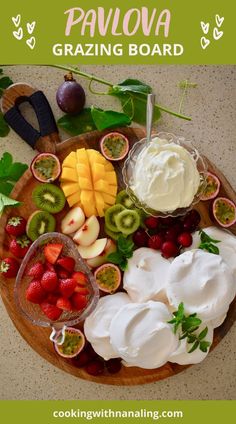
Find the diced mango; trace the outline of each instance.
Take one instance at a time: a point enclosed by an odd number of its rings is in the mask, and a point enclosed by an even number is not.
[[[99,192],[94,191],[96,192],[94,192],[95,198],[95,202],[97,211],[99,216],[102,217],[104,216],[104,208],[105,204],[102,194]]]
[[[79,185],[81,190],[93,190],[92,182],[90,178],[84,177],[79,177]]]
[[[89,170],[90,166],[89,168],[89,162],[87,152],[85,148],[81,148],[76,151],[77,158],[77,162],[80,163],[84,164]]]
[[[115,171],[110,171],[112,172],[106,172],[106,174],[105,178],[108,183],[112,185],[116,185],[117,183],[117,179]]]
[[[113,165],[110,163],[112,162],[106,161],[105,165],[103,166],[105,166],[105,170],[108,171],[113,171],[114,169]]]
[[[97,212],[95,207],[94,196],[93,192],[91,191],[82,190],[80,199],[82,206],[83,209],[86,216],[87,217],[89,217],[93,215],[97,215]]]
[[[103,198],[105,203],[109,205],[110,206],[114,205],[116,200],[115,196],[113,196],[107,193],[102,193]]]
[[[94,190],[97,191],[101,192],[105,192],[109,193],[109,185],[106,180],[101,179],[97,181],[94,184]]]
[[[70,207],[74,206],[76,203],[80,202],[80,192],[76,192],[78,193],[75,193],[67,197],[67,201]]]
[[[109,190],[105,192],[113,196],[116,196],[117,192],[117,186],[113,185],[109,185],[108,189]]]
[[[79,189],[79,185],[76,183],[62,182],[61,185],[61,187],[66,197],[70,196],[70,195],[80,191]]]
[[[71,152],[64,160],[62,164],[62,168],[63,167],[75,168],[76,166],[76,152]]]
[[[104,165],[94,162],[96,163],[92,163],[91,167],[93,182],[94,183],[99,180],[101,179],[105,179],[105,170]]]
[[[77,174],[76,170],[71,168],[65,167],[64,168],[63,166],[61,175],[60,179],[63,181],[65,180],[67,181],[76,182],[78,181]]]
[[[85,164],[81,163],[77,163],[76,166],[78,177],[84,177],[88,178],[89,174],[90,174],[90,170],[89,169]]]
[[[105,166],[106,160],[101,154],[101,153],[93,149],[88,149],[87,151],[90,162],[91,163],[95,162],[97,163],[104,164]]]

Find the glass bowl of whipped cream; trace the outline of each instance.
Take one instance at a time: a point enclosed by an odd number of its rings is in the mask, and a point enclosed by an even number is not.
[[[201,196],[206,186],[206,179],[207,167],[204,160],[190,142],[181,137],[176,136],[170,133],[161,132],[156,135],[153,135],[151,141],[147,142],[145,138],[134,144],[126,160],[122,171],[125,187],[128,194],[137,207],[143,209],[146,213],[157,217],[178,216],[183,215],[195,205],[199,202]]]

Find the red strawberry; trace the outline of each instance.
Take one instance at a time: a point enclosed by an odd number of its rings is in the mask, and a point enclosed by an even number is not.
[[[50,263],[46,261],[45,263],[46,269],[47,270],[52,272],[56,272],[54,266]]]
[[[14,239],[10,242],[9,250],[12,254],[18,258],[23,258],[26,254],[28,251],[31,244],[31,242],[27,237],[25,234],[24,236]]]
[[[80,311],[86,307],[88,301],[86,297],[87,296],[82,295],[78,293],[73,293],[72,297],[71,298],[72,305],[75,310]]]
[[[49,293],[46,298],[45,301],[49,303],[49,304],[56,305],[57,301],[59,297],[59,295],[53,293]]]
[[[44,290],[48,292],[53,292],[57,288],[58,280],[57,276],[55,272],[47,271],[43,274],[43,275],[41,279],[41,284]]]
[[[76,286],[74,291],[80,294],[84,295],[88,295],[89,293],[89,289],[85,287],[82,287],[78,285]]]
[[[46,295],[46,294],[41,285],[39,280],[33,280],[29,285],[27,289],[26,290],[26,299],[31,302],[34,303],[39,304],[45,299]]]
[[[56,321],[61,316],[62,312],[63,311],[56,306],[57,305],[52,305],[45,301],[40,304],[41,309],[46,316],[52,321]]]
[[[4,277],[8,278],[12,278],[16,277],[17,274],[19,269],[19,264],[17,260],[11,257],[9,257],[4,259],[3,259],[0,264],[0,272]]]
[[[70,302],[67,298],[61,297],[57,300],[56,306],[61,309],[64,310],[69,311],[73,311],[73,310],[72,306]]]
[[[66,279],[70,277],[70,273],[67,271],[63,269],[57,268],[56,271],[57,274],[60,279]]]
[[[86,285],[87,283],[87,279],[86,274],[85,274],[82,272],[74,272],[72,276],[72,280],[73,278],[76,282],[78,284],[82,286]]]
[[[63,248],[63,245],[58,243],[53,243],[45,246],[44,250],[44,254],[47,261],[51,264],[55,264]]]
[[[37,278],[41,278],[41,277],[44,272],[44,267],[41,261],[39,261],[37,262],[31,266],[27,273],[27,275],[33,277],[37,279]]]
[[[20,236],[24,234],[26,229],[26,221],[23,217],[19,216],[14,216],[9,219],[5,228],[6,232],[10,235],[15,236],[15,237]]]
[[[57,264],[61,266],[64,269],[71,273],[74,271],[75,263],[75,262],[74,258],[67,256],[65,257],[63,257],[57,260]]]
[[[59,290],[62,295],[62,296],[67,298],[71,296],[74,292],[75,288],[77,285],[76,281],[72,279],[63,279],[59,281]]]

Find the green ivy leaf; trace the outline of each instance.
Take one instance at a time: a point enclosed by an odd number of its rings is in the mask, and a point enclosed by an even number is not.
[[[131,124],[131,119],[124,113],[122,113],[110,110],[105,111],[99,108],[92,106],[91,109],[91,114],[94,122],[98,130],[102,131],[103,130],[109,128],[113,128],[126,126]]]
[[[6,137],[10,131],[10,129],[3,116],[2,112],[0,112],[0,137]]]
[[[81,113],[75,116],[65,115],[60,118],[57,122],[58,126],[62,129],[69,134],[73,136],[82,134],[88,132],[93,131],[97,129],[92,117],[90,108],[84,108]]]

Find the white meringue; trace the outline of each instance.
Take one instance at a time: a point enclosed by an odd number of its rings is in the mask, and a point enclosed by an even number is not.
[[[173,318],[164,303],[150,301],[145,303],[132,303],[123,306],[114,317],[111,323],[110,330],[110,335],[112,347],[119,357],[123,359],[128,366],[135,366],[147,369],[153,369],[161,366],[165,364],[171,354],[177,349],[179,342],[178,338],[174,335],[172,326],[166,322]]]
[[[170,362],[177,363],[181,365],[195,364],[200,362],[203,361],[208,354],[209,352],[209,347],[207,351],[208,352],[202,352],[199,348],[199,347],[194,351],[190,353],[188,353],[192,346],[190,343],[189,345],[186,338],[182,340],[181,340],[179,345],[175,352],[170,355],[169,360]],[[208,332],[204,340],[208,341],[208,342],[212,343],[213,339],[213,330],[212,326],[208,323],[202,323],[199,328],[195,333],[196,334],[200,334],[201,331],[206,327],[208,328]]]
[[[106,360],[117,357],[118,356],[111,346],[109,328],[113,317],[118,311],[121,307],[131,302],[131,301],[128,295],[124,293],[115,293],[117,294],[109,295],[105,296],[99,299],[98,303],[95,309],[86,319],[84,325],[84,332],[87,339],[92,345],[93,349],[101,356]]]
[[[170,265],[170,262],[162,257],[159,251],[144,247],[136,250],[131,258],[128,262],[128,269],[125,271],[123,279],[123,287],[128,293],[133,302],[139,302],[137,303],[145,302],[149,300],[157,300],[163,302],[167,301],[165,289],[167,282],[167,278]]]
[[[231,269],[233,270],[235,278],[236,276],[236,238],[233,234],[226,230],[221,229],[214,226],[204,228],[204,232],[212,238],[216,240],[220,240],[220,242],[216,244],[220,251],[220,255]],[[193,234],[193,243],[191,249],[198,248],[200,243],[200,236],[198,231]]]
[[[167,289],[167,295],[170,305],[177,309],[179,304],[183,301],[186,314],[197,313],[200,319],[207,321],[213,320],[226,312],[236,293],[236,285],[234,281],[233,274],[229,267],[224,261],[220,255],[216,255],[199,249],[187,251],[175,258],[170,267]]]

